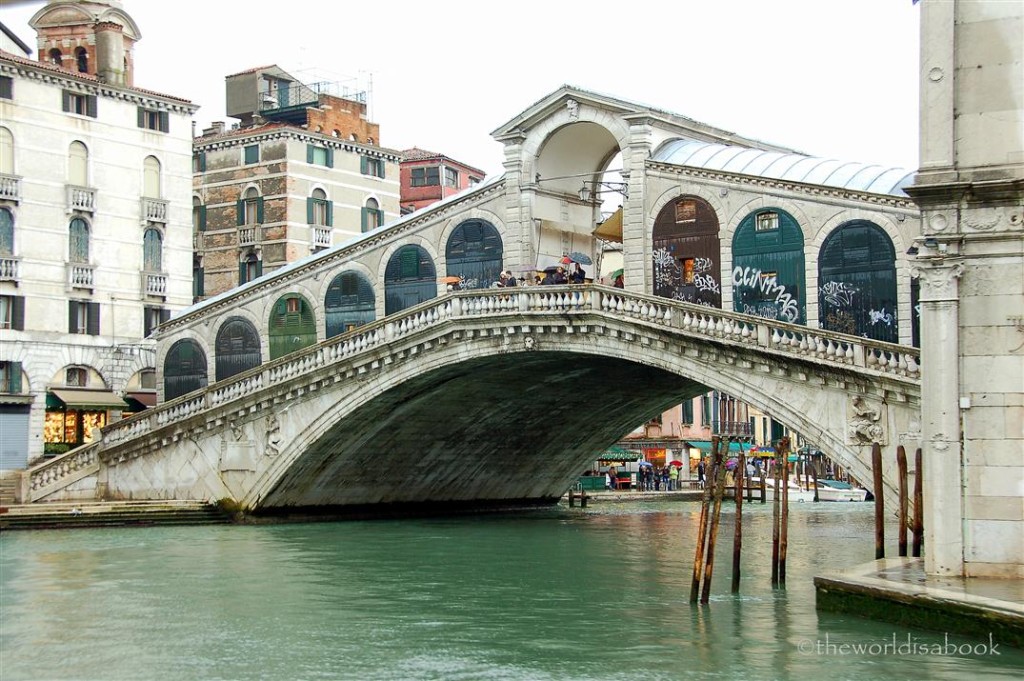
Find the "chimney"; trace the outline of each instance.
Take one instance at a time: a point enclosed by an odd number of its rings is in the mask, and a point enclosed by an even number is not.
[[[97,77],[103,82],[113,85],[125,86],[125,59],[123,29],[119,23],[103,21],[95,24],[96,50],[96,58],[97,62],[96,71]]]

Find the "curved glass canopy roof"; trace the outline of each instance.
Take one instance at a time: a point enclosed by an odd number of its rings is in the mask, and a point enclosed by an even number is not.
[[[782,153],[686,139],[677,139],[665,143],[650,160],[676,165],[695,167],[810,184],[816,184],[872,193],[907,196],[903,188],[913,182],[915,172],[901,168],[888,168],[874,164],[842,161],[793,153]]]

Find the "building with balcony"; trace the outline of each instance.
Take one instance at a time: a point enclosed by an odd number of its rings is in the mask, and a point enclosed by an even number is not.
[[[299,259],[375,229],[399,216],[399,153],[380,146],[379,126],[367,119],[367,95],[327,82],[303,83],[277,66],[265,66],[226,76],[226,113],[240,121],[230,127],[216,122],[193,141],[194,300],[201,300],[228,290]]]
[[[443,155],[413,147],[401,152],[402,160],[400,165],[401,181],[401,210],[403,214],[410,213],[482,182],[486,176],[484,172]]]
[[[37,35],[37,58],[0,50],[0,469],[20,469],[46,455],[63,452],[88,440],[93,430],[154,399],[154,358],[149,336],[158,324],[192,301],[189,205],[191,174],[191,116],[197,108],[187,100],[134,87],[132,50],[140,30],[118,2],[72,2],[50,1],[28,23]]]

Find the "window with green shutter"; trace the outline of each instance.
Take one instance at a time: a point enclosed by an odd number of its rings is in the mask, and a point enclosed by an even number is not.
[[[6,76],[0,76],[0,98],[5,99],[13,99],[13,81],[12,77]]]
[[[333,167],[333,150],[329,148],[315,145],[307,145],[307,163],[327,167]]]
[[[384,163],[382,159],[363,156],[361,158],[361,173],[364,175],[373,176],[383,178],[385,177]]]
[[[16,394],[21,393],[22,371],[20,362],[6,361],[0,361],[0,393]]]
[[[251,145],[244,147],[244,164],[254,164],[259,163],[260,158],[259,149],[259,144],[255,145]]]

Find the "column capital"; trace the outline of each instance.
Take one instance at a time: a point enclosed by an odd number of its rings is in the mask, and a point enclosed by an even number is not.
[[[943,263],[929,264],[920,263],[914,266],[911,271],[911,276],[919,280],[920,284],[920,302],[924,303],[931,302],[958,301],[958,279],[963,275],[964,267],[961,262]]]

